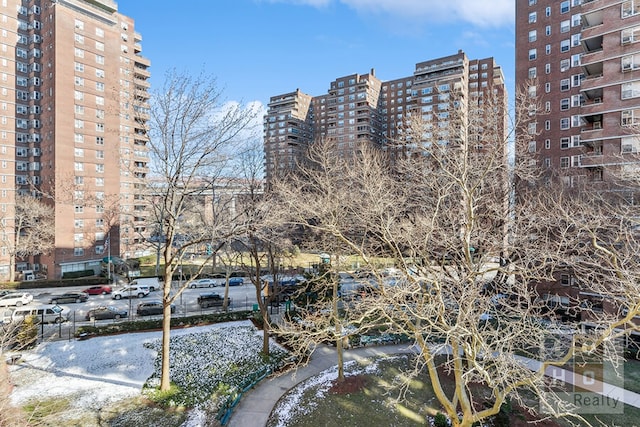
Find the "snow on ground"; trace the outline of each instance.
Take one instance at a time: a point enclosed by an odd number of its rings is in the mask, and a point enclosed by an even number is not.
[[[10,397],[14,405],[23,405],[33,399],[46,399],[54,397],[74,397],[73,402],[74,407],[89,409],[98,409],[109,403],[140,395],[144,382],[153,374],[156,352],[144,347],[145,343],[161,339],[161,331],[155,332],[133,333],[93,338],[83,341],[60,341],[41,344],[34,350],[22,353],[22,360],[20,364],[10,366],[10,378],[15,386]],[[171,336],[204,332],[219,328],[252,325],[248,320],[197,327],[172,330]]]

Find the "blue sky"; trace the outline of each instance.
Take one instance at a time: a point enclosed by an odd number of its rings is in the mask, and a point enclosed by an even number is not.
[[[331,81],[338,77],[355,73],[366,73],[375,67],[377,77],[384,81],[410,75],[418,62],[452,54],[462,48],[470,58],[494,57],[503,68],[511,98],[514,90],[514,28],[515,0],[492,0],[485,2],[474,0],[195,0],[173,1],[117,0],[119,11],[135,20],[135,28],[143,37],[142,54],[151,60],[152,86],[161,83],[167,70],[172,68],[197,74],[202,71],[215,77],[227,100],[246,103],[256,101],[265,105],[271,96],[299,89],[313,96],[325,94]]]

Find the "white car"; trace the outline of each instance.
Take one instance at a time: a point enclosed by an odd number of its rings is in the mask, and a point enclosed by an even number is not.
[[[118,300],[122,298],[134,298],[132,297],[142,298],[148,295],[150,291],[148,287],[139,285],[131,285],[112,291],[112,298]]]
[[[0,297],[0,305],[5,307],[10,306],[15,306],[19,307],[23,305],[28,304],[33,300],[33,296],[31,294],[23,292],[13,292]]]
[[[190,283],[189,287],[192,289],[206,287],[214,287],[218,286],[217,281],[216,283],[215,279],[211,279],[205,278],[206,279],[202,279],[196,280]]]

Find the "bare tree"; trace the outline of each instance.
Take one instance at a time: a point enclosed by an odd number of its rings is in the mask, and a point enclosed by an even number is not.
[[[53,208],[45,203],[42,199],[36,198],[29,195],[16,195],[15,217],[2,217],[0,221],[0,230],[2,230],[2,240],[0,244],[7,251],[10,261],[10,281],[15,280],[15,272],[16,260],[28,256],[42,254],[53,248],[54,236],[54,215]]]
[[[213,241],[226,240],[233,232],[233,222],[230,218],[206,214],[202,206],[207,195],[213,196],[213,184],[224,169],[229,151],[239,143],[243,131],[247,131],[255,115],[253,111],[236,104],[225,104],[214,78],[203,75],[195,77],[174,72],[167,73],[164,86],[151,99],[149,127],[151,168],[149,191],[146,196],[151,208],[150,229],[157,228],[164,263],[162,365],[160,390],[168,390],[170,385],[169,354],[170,320],[170,306],[188,285],[188,281],[172,293],[172,278],[179,269],[185,253]],[[203,263],[196,275],[205,267]]]
[[[561,366],[580,355],[600,352],[604,361],[618,362],[608,343],[637,329],[632,319],[640,312],[638,234],[629,223],[630,207],[619,197],[587,187],[576,191],[541,185],[530,147],[531,134],[514,134],[511,149],[504,132],[503,106],[485,97],[484,102],[463,111],[452,108],[447,127],[437,127],[426,118],[414,116],[398,142],[394,163],[367,146],[359,147],[348,160],[330,143],[315,143],[310,154],[311,164],[272,185],[291,224],[304,227],[315,238],[359,256],[374,275],[371,290],[352,302],[351,312],[373,324],[385,325],[389,331],[409,336],[417,349],[415,372],[428,370],[433,391],[453,426],[470,426],[498,413],[508,398],[535,412],[536,408],[550,416],[573,416],[582,421],[576,407],[548,386],[543,374],[548,366]],[[568,306],[555,304],[560,276],[569,272],[576,278],[576,292]],[[389,282],[372,260],[384,256],[395,264],[400,276]],[[589,293],[609,301],[607,310],[584,303],[581,295]],[[279,332],[294,338],[300,336],[299,327]],[[567,321],[565,334],[548,325]],[[539,363],[534,365],[522,363],[522,353]],[[523,120],[535,120],[534,113],[517,115]],[[537,397],[540,406],[532,405],[528,392]],[[527,128],[527,123],[516,123],[514,129]],[[518,183],[517,204],[516,199],[514,183]],[[514,161],[511,150],[520,154]],[[309,340],[299,340],[307,348]]]

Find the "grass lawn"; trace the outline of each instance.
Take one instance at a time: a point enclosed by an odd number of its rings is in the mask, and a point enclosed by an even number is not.
[[[369,365],[362,365],[352,362],[345,369],[348,380],[341,386],[335,385],[336,372],[331,370],[308,380],[282,398],[272,413],[267,427],[314,427],[322,425],[347,425],[351,427],[369,427],[381,425],[402,427],[432,425],[434,416],[440,411],[440,406],[434,395],[426,374],[422,374],[412,381],[405,390],[400,387],[401,379],[404,379],[403,371],[411,368],[411,362],[407,356],[400,356],[392,358],[377,359]],[[640,426],[640,409],[625,405],[622,414],[583,415],[593,426]],[[523,408],[513,407],[508,423],[512,426],[521,426],[530,425],[532,418]],[[572,424],[567,420],[539,420],[536,425],[540,427],[583,425],[574,419]],[[452,388],[453,382],[444,380],[443,386],[447,392]],[[537,402],[531,398],[530,407],[537,407]]]

